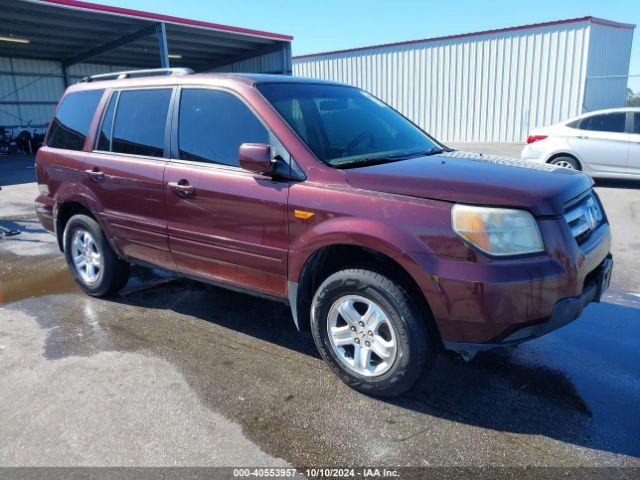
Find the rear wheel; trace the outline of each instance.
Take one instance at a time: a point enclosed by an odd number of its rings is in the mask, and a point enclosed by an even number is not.
[[[400,284],[374,271],[363,269],[349,269],[337,272],[328,277],[319,287],[312,302],[312,331],[315,342],[321,354],[338,376],[350,386],[365,393],[386,396],[398,395],[411,388],[426,368],[431,367],[435,358],[436,348],[435,335],[428,329],[415,303]]]
[[[580,170],[579,164],[574,158],[566,156],[561,156],[555,158],[550,161],[551,164],[561,167],[576,170]]]
[[[92,218],[86,215],[79,214],[70,218],[65,226],[64,235],[64,250],[67,263],[76,282],[87,294],[98,297],[108,296],[122,289],[127,282],[129,275],[129,264],[119,259],[110,246],[98,223]]]

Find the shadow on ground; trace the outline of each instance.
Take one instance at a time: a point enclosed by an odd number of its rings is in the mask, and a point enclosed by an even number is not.
[[[594,179],[597,187],[617,188],[628,189],[640,189],[640,179],[636,180],[632,179]]]
[[[633,406],[638,389],[637,376],[622,403],[628,407],[629,422],[613,403],[610,408],[594,418],[590,403],[599,401],[597,397],[589,398],[588,391],[602,387],[596,379],[602,375],[619,375],[614,371],[591,371],[594,381],[584,389],[587,395],[578,392],[571,378],[572,368],[562,368],[566,360],[561,352],[550,353],[546,348],[557,349],[553,342],[530,349],[526,346],[481,353],[469,364],[449,352],[440,354],[433,372],[423,378],[414,390],[398,398],[384,402],[423,415],[504,432],[543,436],[585,447],[633,456],[640,456],[640,446],[634,429],[639,426]],[[288,306],[184,280],[126,293],[115,301],[131,306],[172,311],[181,315],[194,318],[316,359],[320,358],[309,334],[299,335],[293,324]],[[633,308],[611,304],[606,306],[606,314],[614,318],[636,318],[638,311]],[[414,431],[401,441],[428,432],[429,426],[423,430]],[[623,348],[618,358],[613,354],[613,368],[627,353]],[[608,422],[615,417],[623,419],[622,425]],[[201,392],[205,399],[209,395],[205,387]],[[194,378],[192,384],[199,390],[199,382]],[[607,335],[602,335],[598,341],[607,341]],[[342,395],[360,395],[349,391]],[[60,345],[54,338],[51,344]],[[579,368],[590,369],[589,364]],[[128,329],[124,323],[119,328]],[[590,347],[586,340],[584,349]],[[148,341],[139,339],[142,345]],[[331,375],[327,367],[326,374]]]
[[[7,186],[35,182],[35,170],[34,165],[35,159],[35,155],[27,155],[0,156],[0,186]]]

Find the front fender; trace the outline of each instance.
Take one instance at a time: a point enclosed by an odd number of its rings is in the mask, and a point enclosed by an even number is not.
[[[413,279],[425,297],[433,313],[437,315],[444,311],[445,306],[438,288],[431,275],[437,264],[437,257],[420,238],[387,224],[375,220],[350,217],[341,217],[327,220],[309,229],[294,240],[291,245],[289,259],[289,288],[297,288],[304,267],[313,255],[323,248],[335,245],[350,245],[363,247],[390,257]],[[290,299],[293,307],[296,303],[295,299],[297,292],[290,292]],[[294,308],[294,319],[298,318]]]
[[[409,234],[389,225],[375,220],[350,217],[341,217],[326,220],[308,229],[294,240],[290,245],[289,276],[290,281],[297,282],[301,271],[304,265],[313,253],[325,247],[335,245],[351,245],[363,247],[382,253],[401,263],[410,259],[408,252],[424,251],[428,248],[423,242]]]

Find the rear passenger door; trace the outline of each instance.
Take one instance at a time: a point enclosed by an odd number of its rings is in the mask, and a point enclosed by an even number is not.
[[[632,112],[630,114],[632,122],[632,126],[630,138],[628,169],[629,173],[637,174],[640,175],[640,112]]]
[[[286,296],[286,281],[288,242],[286,211],[289,183],[249,172],[238,166],[238,150],[241,143],[261,143],[272,144],[275,140],[253,111],[236,95],[222,90],[182,87],[173,113],[178,119],[177,129],[172,132],[172,157],[165,171],[165,190],[169,238],[169,243],[179,270],[188,275],[243,287],[277,296]],[[184,189],[176,190],[175,185],[187,186],[188,194]]]
[[[169,251],[163,189],[163,175],[168,153],[167,132],[169,107],[174,89],[170,88],[120,89],[112,92],[102,117],[94,149],[87,159],[87,167],[83,184],[92,191],[102,205],[101,216],[119,248],[129,257],[169,268],[174,267],[172,256]]]
[[[614,112],[609,113],[597,114],[583,118],[573,127],[579,130],[576,136],[569,137],[568,141],[578,155],[580,160],[596,171],[618,173],[627,173],[629,142],[629,135],[626,130],[626,112]]]

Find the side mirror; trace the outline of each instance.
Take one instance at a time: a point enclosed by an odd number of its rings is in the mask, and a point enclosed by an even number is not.
[[[240,145],[238,155],[240,167],[244,169],[255,173],[268,175],[273,173],[275,166],[275,162],[272,162],[270,146],[265,144],[245,143]]]

